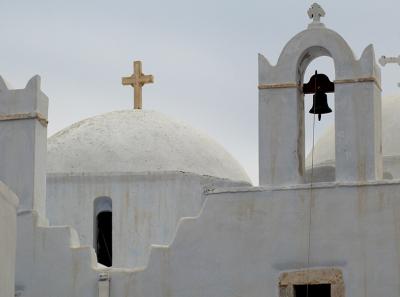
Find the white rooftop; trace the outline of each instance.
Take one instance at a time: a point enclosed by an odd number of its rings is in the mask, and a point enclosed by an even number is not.
[[[240,181],[251,182],[244,169],[222,146],[206,135],[181,122],[174,120],[158,112],[138,110],[124,110],[111,112],[80,121],[62,130],[48,139],[48,173],[107,173],[146,172],[179,171],[188,172]]]

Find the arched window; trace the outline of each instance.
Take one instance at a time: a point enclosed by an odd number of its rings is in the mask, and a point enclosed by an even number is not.
[[[97,197],[94,202],[94,231],[93,235],[94,241],[94,247],[96,251],[97,255],[98,262],[108,267],[112,266],[112,200],[108,197]]]

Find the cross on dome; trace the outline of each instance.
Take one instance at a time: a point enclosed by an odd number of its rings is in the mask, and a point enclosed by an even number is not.
[[[312,4],[308,11],[308,15],[310,19],[313,19],[313,23],[320,23],[320,18],[325,16],[325,12],[321,6],[317,3],[313,3],[315,4]]]
[[[142,72],[142,65],[141,61],[134,61],[134,74],[128,77],[123,77],[122,80],[122,85],[131,85],[134,89],[134,109],[142,109],[142,88],[145,84],[154,82],[154,78],[153,75],[144,75]]]

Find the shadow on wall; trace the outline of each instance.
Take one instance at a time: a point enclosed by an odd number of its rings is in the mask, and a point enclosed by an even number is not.
[[[309,167],[306,171],[305,179],[306,183],[330,182],[334,182],[336,180],[336,176],[335,167],[333,166],[317,166],[319,167],[315,167],[312,171]],[[391,180],[393,179],[393,175],[389,172],[384,172],[383,177],[384,180]]]

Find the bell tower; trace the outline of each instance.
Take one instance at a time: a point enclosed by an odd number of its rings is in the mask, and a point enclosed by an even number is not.
[[[260,185],[284,185],[304,183],[305,167],[304,132],[304,73],[310,63],[315,59],[321,56],[328,56],[333,59],[335,70],[334,90],[335,94],[335,138],[336,180],[353,182],[382,179],[381,116],[381,83],[380,70],[375,60],[373,45],[368,46],[357,61],[348,43],[337,33],[327,28],[319,19],[326,14],[318,4],[313,4],[308,13],[312,20],[307,29],[294,36],[286,45],[282,51],[276,65],[272,66],[263,55],[259,54],[259,161]]]

